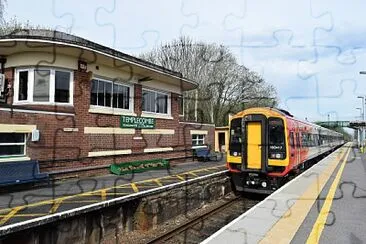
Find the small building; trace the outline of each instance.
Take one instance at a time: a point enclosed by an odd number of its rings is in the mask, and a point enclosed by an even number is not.
[[[229,141],[229,127],[227,126],[223,126],[221,127],[215,127],[215,151],[218,152],[227,152],[228,145]]]
[[[0,38],[0,56],[1,70],[0,85],[0,162],[30,160],[39,160],[41,171],[56,174],[95,174],[105,172],[110,164],[116,163],[158,158],[176,159],[190,156],[193,147],[214,143],[214,125],[183,121],[183,105],[182,92],[197,89],[198,83],[185,78],[181,74],[76,36],[56,31],[40,30],[22,30]]]

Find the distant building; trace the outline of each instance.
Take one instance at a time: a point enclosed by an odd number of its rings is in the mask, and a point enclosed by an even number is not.
[[[114,163],[157,158],[165,158],[174,159],[189,156],[193,147],[214,143],[214,125],[183,121],[182,96],[183,91],[193,90],[198,86],[196,82],[184,78],[181,74],[78,37],[60,32],[41,30],[23,30],[8,36],[0,37],[1,72],[6,75],[0,85],[0,162],[35,159],[40,161],[41,171],[63,174],[83,173],[92,174],[106,172],[107,166]]]

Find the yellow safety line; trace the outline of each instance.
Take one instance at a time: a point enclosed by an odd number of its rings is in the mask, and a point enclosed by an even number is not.
[[[131,186],[134,191],[135,192],[139,192],[139,190],[136,184],[135,183],[131,183]]]
[[[199,177],[199,175],[198,175],[193,172],[187,172],[187,174],[190,174],[196,177]]]
[[[7,221],[15,215],[16,215],[16,213],[25,208],[23,206],[19,206],[14,208],[6,215],[6,216],[1,219],[0,224],[1,225],[5,224]]]
[[[61,204],[64,200],[62,199],[57,199],[53,204],[52,208],[49,210],[49,213],[55,213]]]
[[[127,188],[132,187],[132,188],[135,192],[139,191],[136,185],[136,184],[141,183],[151,182],[156,179],[160,180],[174,176],[178,178],[181,176],[175,175],[170,175],[172,176],[159,177],[159,178],[144,180],[132,183],[128,183],[117,186],[110,187],[97,190],[78,194],[66,196],[54,199],[51,199],[33,203],[25,205],[18,206],[14,208],[12,208],[0,209],[0,213],[4,213],[10,211],[10,213],[17,208],[34,207],[45,205],[54,204],[57,202],[62,202],[66,200],[82,196],[82,197],[87,196],[97,195],[101,193],[100,192],[104,190],[109,191],[114,189],[123,188]],[[207,169],[216,169],[217,167],[218,166],[215,166],[206,168]],[[179,174],[184,174],[185,172],[181,173]],[[135,186],[136,188],[133,187]]]
[[[160,182],[160,180],[159,179],[155,179],[154,182],[161,187],[162,186],[164,185]]]
[[[185,181],[185,177],[184,179],[183,177],[179,175],[175,175],[177,178],[183,181]]]
[[[318,243],[325,225],[330,209],[331,208],[333,199],[344,169],[345,165],[347,161],[350,150],[349,150],[341,165],[335,178],[326,197],[326,199],[323,205],[315,223],[314,224],[311,232],[307,240],[307,244]]]
[[[103,189],[105,190],[101,190],[101,199],[102,201],[106,201],[106,191],[108,190]]]
[[[266,234],[264,238],[259,243],[290,243],[297,231],[300,227],[314,203],[330,177],[341,161],[342,157],[351,149],[345,150],[342,148],[340,152],[342,156],[341,157],[337,157],[332,161],[330,162],[328,166],[317,178],[297,200],[283,215],[272,227]]]

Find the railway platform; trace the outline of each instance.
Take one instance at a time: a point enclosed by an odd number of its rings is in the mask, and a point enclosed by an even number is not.
[[[53,215],[62,213],[66,211],[73,211],[74,209],[87,207],[90,205],[98,205],[123,198],[127,200],[131,198],[149,193],[184,183],[190,180],[195,180],[199,181],[201,178],[210,177],[210,175],[220,174],[227,171],[225,166],[224,159],[220,161],[212,161],[204,162],[196,161],[173,165],[170,169],[164,169],[152,170],[139,173],[132,173],[118,176],[116,175],[110,175],[77,179],[71,179],[49,185],[31,189],[0,194],[0,237],[3,232],[7,233],[10,226],[20,226],[24,222],[35,222],[39,219],[52,218]]]
[[[255,206],[206,239],[201,243],[313,243],[363,243],[366,239],[366,155],[361,153],[352,143],[348,143],[343,146],[282,187]]]

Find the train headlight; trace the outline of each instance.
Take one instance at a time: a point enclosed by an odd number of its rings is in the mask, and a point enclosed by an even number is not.
[[[239,154],[237,152],[233,152],[233,156],[237,156]]]
[[[280,153],[276,153],[278,154],[275,154],[275,158],[277,159],[281,159],[282,155]]]
[[[265,188],[267,187],[267,184],[264,180],[261,184],[262,187]]]

